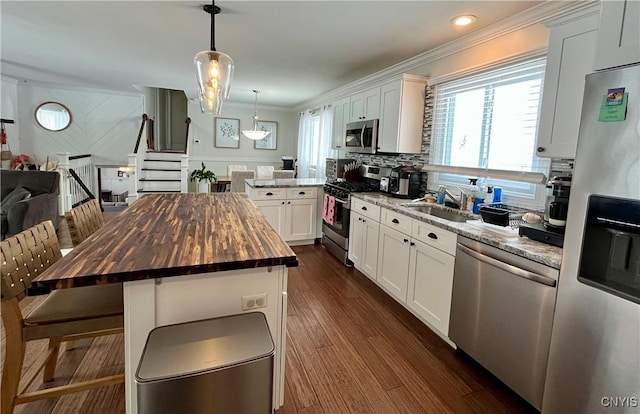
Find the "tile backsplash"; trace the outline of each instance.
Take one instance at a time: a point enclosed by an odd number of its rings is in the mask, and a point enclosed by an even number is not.
[[[366,154],[350,153],[346,154],[347,157],[359,160],[364,164],[379,166],[393,167],[407,165],[411,165],[419,169],[429,163],[430,149],[431,143],[434,102],[433,87],[426,85],[425,92],[425,107],[424,111],[421,153],[417,154],[394,154],[390,155],[380,154]],[[574,161],[573,159],[552,159],[550,177],[556,175],[567,175],[572,173]],[[428,176],[427,172],[423,172],[422,177],[422,183],[420,189],[422,195],[427,191],[427,182]]]

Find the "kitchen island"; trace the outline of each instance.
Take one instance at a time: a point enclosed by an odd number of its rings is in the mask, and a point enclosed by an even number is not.
[[[300,245],[311,244],[322,237],[322,201],[324,180],[311,178],[305,179],[245,179],[245,191],[264,215],[269,222],[289,245]]]
[[[225,193],[206,194],[163,194],[145,195],[56,263],[33,282],[37,287],[55,289],[110,283],[124,283],[126,409],[129,414],[137,412],[134,376],[149,332],[155,327],[160,326],[251,311],[260,311],[265,314],[275,346],[273,404],[275,409],[283,404],[286,325],[287,268],[298,264],[295,254],[269,224],[245,194]],[[264,302],[247,298],[257,296],[265,298]]]

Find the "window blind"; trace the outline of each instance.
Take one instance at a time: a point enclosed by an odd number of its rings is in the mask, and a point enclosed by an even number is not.
[[[540,58],[444,83],[436,87],[434,115],[434,131],[431,149],[431,164],[519,171],[541,171],[540,160],[535,155],[535,145],[537,126],[540,108],[546,58]]]

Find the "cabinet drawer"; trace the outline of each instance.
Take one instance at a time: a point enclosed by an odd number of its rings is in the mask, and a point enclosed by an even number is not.
[[[295,188],[286,188],[286,198],[289,199],[312,198],[317,198],[317,187],[297,187]]]
[[[357,199],[353,199],[351,205],[351,210],[359,213],[366,217],[379,222],[380,220],[380,215],[381,207],[374,204],[361,200]]]
[[[286,193],[285,188],[257,188],[252,191],[252,200],[263,200],[282,199],[286,199]]]
[[[414,238],[451,255],[455,256],[456,252],[457,235],[454,233],[415,219],[413,220],[411,236]]]
[[[405,234],[410,235],[412,231],[412,223],[413,219],[405,215],[383,208],[381,210],[381,217],[380,222]]]

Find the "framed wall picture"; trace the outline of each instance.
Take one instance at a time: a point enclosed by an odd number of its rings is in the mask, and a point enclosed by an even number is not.
[[[240,120],[233,118],[227,118],[215,117],[215,132],[214,143],[216,148],[239,148],[239,144]]]
[[[254,141],[254,149],[262,149],[275,150],[277,147],[277,122],[271,121],[257,121],[257,129],[260,130],[268,131],[269,133],[264,139],[260,140]]]

